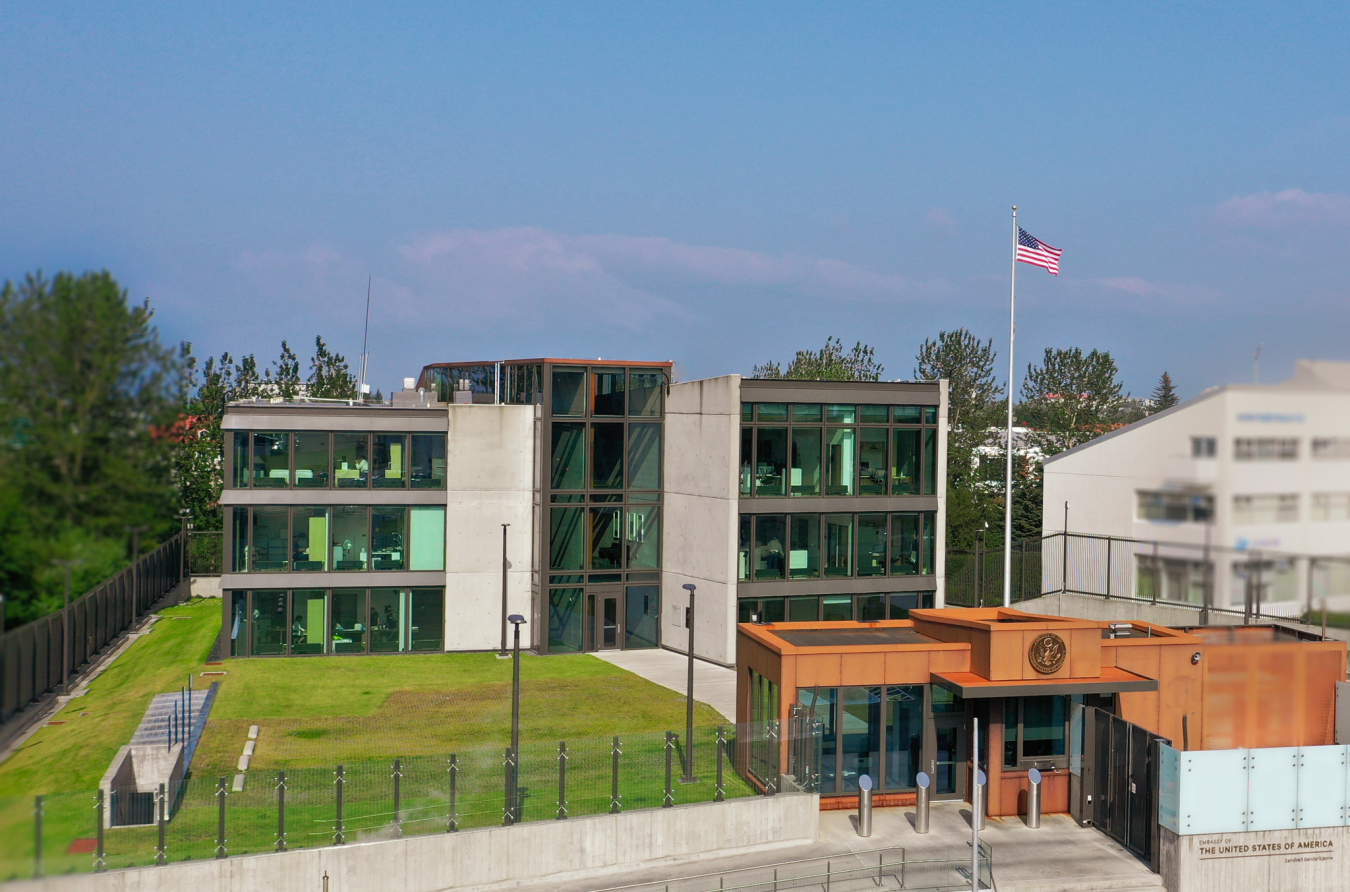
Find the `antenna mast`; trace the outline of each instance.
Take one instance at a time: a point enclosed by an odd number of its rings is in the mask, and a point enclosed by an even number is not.
[[[374,276],[368,276],[368,289],[363,340],[363,348],[359,387],[359,393],[363,396],[369,393],[369,387],[367,383],[369,318],[371,295],[371,284]]]

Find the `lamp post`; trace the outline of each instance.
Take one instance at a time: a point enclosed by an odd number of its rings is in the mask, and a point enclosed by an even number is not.
[[[512,705],[511,752],[509,765],[508,792],[510,813],[509,822],[514,823],[520,820],[517,811],[519,802],[518,794],[519,722],[520,694],[520,626],[526,622],[525,618],[518,614],[511,614],[506,620],[512,624],[514,631]]]
[[[693,773],[694,746],[693,741],[694,701],[694,609],[696,586],[690,582],[682,586],[689,594],[689,603],[687,617],[688,635],[687,696],[684,774],[680,783],[697,783],[698,779]]]
[[[69,610],[70,602],[71,568],[80,562],[74,559],[55,559],[51,562],[57,566],[62,567],[64,571],[64,596],[62,616],[63,647],[62,670],[62,692],[68,691],[68,681],[70,673],[70,654],[71,644]]]
[[[504,659],[507,655],[507,623],[515,621],[516,615],[508,616],[508,570],[509,564],[507,556],[507,531],[510,524],[502,523],[502,575],[501,594],[502,602],[501,609],[503,620],[501,630],[501,644],[499,657]],[[517,641],[518,639],[518,626],[517,628]],[[523,617],[519,621],[524,622]]]
[[[191,508],[185,507],[180,510],[180,539],[181,543],[180,579],[185,580],[188,575],[188,540],[187,533],[191,526],[190,520],[193,513]]]

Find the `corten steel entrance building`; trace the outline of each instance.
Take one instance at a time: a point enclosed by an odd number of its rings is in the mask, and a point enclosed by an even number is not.
[[[935,799],[969,799],[971,719],[981,719],[981,767],[988,773],[987,815],[1010,816],[1024,810],[1029,768],[1043,772],[1043,807],[1046,812],[1070,812],[1071,798],[1086,795],[1071,763],[1083,750],[1082,708],[1095,707],[1171,741],[1178,750],[1333,744],[1335,683],[1346,679],[1346,646],[1344,642],[1312,640],[1272,627],[1172,629],[1140,622],[1114,623],[1029,614],[1001,608],[912,610],[908,620],[846,625],[818,623],[741,624],[738,629],[738,723],[811,715],[822,721],[824,742],[819,770],[823,807],[850,807],[857,802],[858,778],[865,773],[873,779],[878,805],[912,804],[919,770],[933,777]]]
[[[687,582],[697,586],[696,651],[725,665],[733,662],[737,619],[808,619],[827,623],[902,616],[912,607],[941,606],[945,504],[945,382],[810,382],[723,377],[675,384],[670,363],[535,359],[429,365],[388,404],[256,401],[228,406],[225,505],[229,570],[223,578],[233,655],[483,650],[500,646],[504,585],[508,611],[526,614],[527,645],[543,654],[686,645]]]

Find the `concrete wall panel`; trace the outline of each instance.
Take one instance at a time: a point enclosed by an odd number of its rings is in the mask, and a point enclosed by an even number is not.
[[[527,824],[521,825],[216,860],[176,862],[169,865],[17,882],[8,887],[18,892],[165,892],[188,889],[198,892],[310,892],[323,888],[322,876],[329,876],[328,892],[366,892],[377,889],[397,889],[401,892],[442,892],[454,889],[495,890],[552,877],[560,881],[609,876],[597,885],[615,885],[644,862],[659,860],[666,864],[697,860],[713,852],[720,855],[796,847],[814,842],[818,836],[819,798],[811,795],[783,795]]]

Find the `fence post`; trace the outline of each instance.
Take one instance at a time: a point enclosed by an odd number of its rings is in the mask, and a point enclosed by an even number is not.
[[[278,820],[276,851],[281,852],[286,851],[285,811],[285,802],[286,782],[285,771],[278,771],[278,778],[277,782]]]
[[[1106,540],[1106,548],[1107,552],[1106,557],[1106,597],[1109,599],[1111,595],[1112,559],[1113,545],[1114,539],[1108,536]]]
[[[559,741],[558,772],[559,781],[557,819],[561,820],[567,818],[566,799],[566,763],[568,759],[565,741]]]
[[[457,754],[450,754],[448,771],[450,780],[450,789],[449,812],[447,832],[457,832],[457,777],[458,771]]]
[[[336,816],[334,842],[335,846],[344,844],[343,827],[343,803],[344,769],[343,765],[338,765],[336,771],[335,789],[336,793]]]
[[[719,725],[717,731],[717,762],[714,801],[720,802],[725,800],[724,773],[725,737],[723,725]]]
[[[34,878],[40,878],[43,874],[43,795],[35,796],[34,813],[35,839],[34,837]]]
[[[106,870],[104,836],[105,808],[105,796],[104,791],[100,786],[96,796],[96,813],[97,817],[96,840],[96,847],[94,867],[95,873],[101,873]]]
[[[226,855],[226,797],[228,793],[227,778],[221,775],[218,781],[218,832],[216,854],[216,859],[224,859]]]
[[[663,803],[663,808],[673,807],[672,784],[672,761],[673,749],[672,732],[667,731],[665,737],[665,789]]]
[[[393,833],[394,838],[401,838],[401,759],[395,758],[393,765],[393,780],[394,810]]]
[[[505,771],[504,784],[504,807],[503,826],[511,826],[515,821],[515,793],[516,789],[514,773],[516,768],[516,756],[512,748],[508,746],[505,751],[504,767]]]
[[[161,866],[167,864],[166,849],[166,835],[167,803],[165,784],[159,784],[157,794],[158,805],[157,822],[157,847],[156,864]]]
[[[779,720],[771,720],[768,724],[768,734],[773,755],[773,765],[774,769],[766,787],[766,795],[775,795],[779,790],[782,768],[780,746],[780,727]]]
[[[619,736],[615,735],[612,741],[612,747],[611,758],[612,762],[611,783],[611,799],[610,814],[618,814],[621,810],[619,787],[619,758],[621,753]]]

